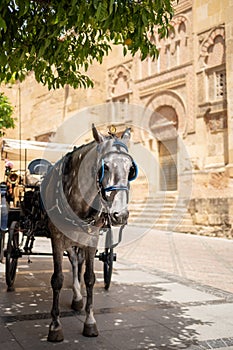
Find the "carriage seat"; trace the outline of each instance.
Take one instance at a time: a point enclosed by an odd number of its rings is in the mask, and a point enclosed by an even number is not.
[[[52,165],[50,162],[45,159],[35,159],[29,163],[28,168],[25,175],[25,181],[26,186],[31,187],[41,186],[40,185],[42,180],[47,173],[49,169]]]

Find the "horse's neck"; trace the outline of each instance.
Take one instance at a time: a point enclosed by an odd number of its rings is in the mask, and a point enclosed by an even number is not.
[[[100,205],[99,200],[98,190],[96,182],[96,151],[95,147],[89,147],[78,150],[72,153],[68,162],[68,165],[66,170],[66,174],[63,180],[63,186],[65,195],[69,204],[73,210],[76,214],[83,218],[87,218],[92,215],[94,215],[94,211],[98,211]]]

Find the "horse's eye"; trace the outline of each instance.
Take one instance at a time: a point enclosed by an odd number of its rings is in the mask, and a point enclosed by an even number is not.
[[[136,179],[138,175],[138,168],[135,162],[133,160],[132,166],[130,168],[128,178],[129,181],[132,181]]]
[[[105,164],[104,165],[104,171],[107,171],[105,172],[109,171],[109,167]]]

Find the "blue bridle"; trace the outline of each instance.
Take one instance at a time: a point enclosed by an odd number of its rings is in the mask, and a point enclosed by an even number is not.
[[[122,190],[128,191],[129,189],[129,187],[128,186],[118,185],[114,185],[104,188],[103,189],[102,184],[104,177],[104,169],[105,163],[103,158],[102,157],[101,164],[101,176],[98,181],[101,186],[101,189],[104,193],[113,191]],[[126,155],[131,158],[132,162],[132,164],[131,168],[133,173],[131,177],[130,174],[129,175],[128,181],[130,182],[136,179],[138,175],[138,166],[129,154]],[[128,148],[125,143],[124,143],[119,140],[114,140],[113,145],[114,146],[118,147],[120,152],[120,147],[123,147],[128,153]]]

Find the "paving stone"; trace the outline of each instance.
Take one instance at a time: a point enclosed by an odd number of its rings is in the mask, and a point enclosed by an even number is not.
[[[194,327],[198,335],[198,340],[218,339],[232,337],[233,335],[233,303],[225,303],[223,304],[211,305],[188,307],[184,313],[189,317],[194,318],[198,318],[201,322]],[[229,341],[230,345],[233,345],[233,340]],[[192,328],[192,326],[188,326],[188,328]]]
[[[159,276],[153,275],[150,273],[136,269],[130,266],[131,267],[126,268],[126,266],[122,264],[118,263],[114,264],[115,269],[112,276],[112,281],[121,284],[131,284],[138,283],[136,284],[149,283],[162,283],[167,281],[163,278]]]
[[[95,317],[97,321],[98,325],[99,331],[110,331],[110,330],[114,332],[115,330],[126,329],[130,330],[131,328],[138,327],[145,327],[152,326],[155,324],[155,320],[152,320],[147,317],[147,311],[127,312],[117,311],[119,312],[112,312],[108,314],[96,314]]]
[[[172,283],[168,284],[158,284],[158,288],[159,287],[164,290],[163,294],[160,297],[161,300],[168,301],[172,301],[181,303],[194,302],[198,301],[200,302],[204,302],[212,300],[221,300],[221,298],[195,289],[187,286],[185,286],[179,283]]]
[[[117,338],[117,344],[120,349],[155,349],[162,349],[166,350],[171,349],[185,349],[191,348],[192,344],[191,344],[189,339],[180,338],[172,331],[161,325],[158,324],[154,326],[144,327],[139,327],[131,328],[130,331],[125,329],[121,329],[114,332],[107,331],[102,334],[110,341],[114,344]]]
[[[30,350],[33,349],[39,350],[48,349],[54,349],[55,347],[59,349],[72,349],[109,350],[109,344],[104,338],[100,336],[97,338],[86,338],[82,336],[83,323],[78,319],[74,315],[74,317],[65,318],[61,318],[65,340],[61,343],[57,343],[55,344],[47,342],[48,328],[49,324],[48,320],[31,321],[27,321],[17,322],[12,324],[8,326],[11,332],[14,336],[17,342],[21,345],[20,349]],[[118,349],[113,346],[112,349]]]

